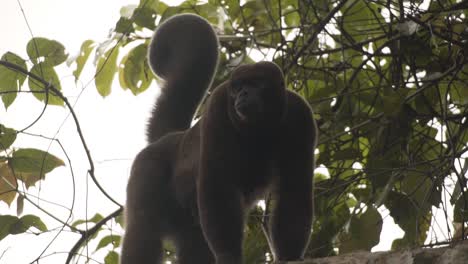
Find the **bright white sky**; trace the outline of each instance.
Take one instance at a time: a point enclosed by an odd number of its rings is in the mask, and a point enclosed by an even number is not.
[[[71,102],[76,104],[74,109],[77,114],[96,166],[96,175],[104,188],[121,203],[124,203],[125,187],[132,159],[145,144],[145,125],[157,91],[156,85],[137,97],[121,90],[115,81],[111,95],[104,99],[98,95],[92,82],[88,84],[93,75],[93,71],[83,72],[81,79],[82,83],[75,84],[71,69],[65,66],[60,68],[58,75],[61,79],[64,92]],[[54,39],[62,43],[70,54],[76,54],[84,40],[104,41],[109,31],[115,24],[119,17],[119,10],[123,5],[138,4],[138,0],[88,0],[74,1],[52,0],[20,0],[33,35]],[[74,173],[76,194],[74,214],[73,219],[81,219],[99,212],[104,215],[115,210],[115,206],[104,198],[89,179],[86,172],[89,167],[71,117],[67,118],[68,112],[61,107],[49,106],[39,122],[26,131],[32,133],[52,137],[57,133],[56,138],[60,140],[71,159]],[[31,36],[17,0],[0,0],[0,32],[3,36],[0,45],[0,55],[10,50],[27,59],[25,47]],[[35,260],[54,238],[56,231],[38,236],[29,234],[25,235],[9,236],[0,242],[0,263],[29,263]],[[47,175],[47,180],[36,188],[32,188],[27,192],[70,209],[73,199],[72,193],[73,187],[69,164]],[[20,94],[12,106],[7,111],[0,105],[0,123],[12,128],[21,129],[32,123],[42,111],[43,105],[29,94]],[[71,247],[80,236],[63,231],[45,253],[39,263],[63,263]],[[16,147],[33,147],[45,150],[50,146],[50,152],[64,159],[65,156],[57,144],[37,137],[22,135],[18,137]],[[403,236],[399,228],[388,228],[394,221],[385,221],[381,244],[376,249],[384,250],[389,248],[394,238]],[[63,208],[34,198],[34,200],[42,207],[63,219],[67,218],[69,211]],[[9,209],[4,203],[0,203],[0,214],[16,214],[16,204]],[[43,216],[43,214],[26,201],[24,213],[31,213]],[[61,227],[56,221],[44,216],[44,220],[49,229]],[[89,254],[94,251],[96,245],[89,247]]]
[[[87,85],[92,78],[92,65],[88,66],[89,71],[82,74],[81,83],[75,84],[71,69],[65,66],[60,68],[59,75],[65,95],[76,105],[74,109],[77,114],[96,166],[96,174],[104,188],[120,203],[124,203],[125,187],[131,162],[136,153],[145,145],[145,124],[157,91],[156,85],[140,96],[136,97],[120,89],[118,82],[114,83],[112,94],[104,99],[98,95],[93,84]],[[82,42],[87,39],[103,42],[111,29],[119,18],[119,10],[123,5],[138,4],[138,0],[106,0],[94,1],[90,0],[72,1],[50,0],[20,0],[33,35],[57,40],[67,48],[67,52],[74,56],[79,50]],[[57,138],[61,141],[72,162],[76,185],[76,192],[74,219],[83,219],[88,211],[89,217],[100,211],[104,215],[117,209],[103,197],[86,176],[88,165],[71,117],[66,120],[68,112],[61,107],[48,106],[44,115],[28,132],[52,137],[58,132]],[[0,43],[0,54],[11,51],[27,59],[25,47],[31,36],[17,0],[0,0],[0,31],[3,37]],[[0,263],[29,263],[37,258],[40,254],[53,239],[56,233],[52,232],[41,236],[29,235],[10,236],[0,242]],[[60,204],[67,208],[71,207],[73,198],[72,194],[73,186],[70,164],[47,175],[47,180],[36,188],[30,189],[29,192],[46,200]],[[36,119],[43,109],[43,105],[29,94],[20,94],[7,112],[0,105],[0,123],[16,129],[23,129]],[[40,263],[64,263],[68,251],[79,236],[65,232],[51,245],[46,254],[56,253],[40,261]],[[33,147],[46,150],[51,141],[24,135],[18,137],[16,147]],[[43,207],[65,220],[69,213],[66,209],[34,199]],[[0,203],[0,214],[16,214],[16,205],[8,208],[4,203]],[[43,216],[32,205],[25,201],[24,213],[32,213]],[[56,143],[52,143],[50,152],[64,159],[64,155]],[[43,217],[49,229],[61,227],[56,221]],[[86,206],[86,185],[88,185],[88,206]],[[89,249],[91,254],[95,246]]]

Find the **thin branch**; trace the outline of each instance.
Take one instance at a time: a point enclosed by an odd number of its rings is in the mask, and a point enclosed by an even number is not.
[[[428,22],[424,22],[417,18],[410,15],[406,16],[412,21],[416,23],[420,26],[427,30],[432,34],[452,44],[454,44],[462,48],[466,45],[462,42],[452,38],[449,38],[443,35],[435,30],[432,30],[430,27],[432,26],[425,24]]]
[[[298,60],[303,54],[313,43],[317,37],[319,33],[323,30],[328,23],[335,15],[348,1],[349,0],[342,0],[328,13],[326,17],[321,20],[316,27],[312,27],[313,32],[311,33],[309,38],[307,41],[299,50],[293,57],[289,64],[285,67],[284,71],[285,73],[289,71],[297,62]]]
[[[90,229],[84,233],[83,233],[81,237],[75,244],[69,253],[68,257],[65,263],[69,264],[78,251],[87,240],[98,232],[100,228],[110,220],[116,217],[122,213],[123,211],[123,207],[121,206],[115,211],[107,216],[97,223]]]
[[[62,99],[66,105],[69,109],[72,116],[79,136],[86,153],[87,158],[90,166],[88,172],[94,183],[103,194],[111,201],[118,206],[121,207],[121,204],[111,197],[103,188],[100,184],[95,176],[94,171],[94,163],[91,156],[90,151],[85,140],[80,124],[79,124],[77,116],[67,98],[57,89],[53,85],[46,81],[42,78],[13,63],[6,61],[0,60],[0,64],[8,68],[24,74],[37,81],[52,91],[55,95]]]

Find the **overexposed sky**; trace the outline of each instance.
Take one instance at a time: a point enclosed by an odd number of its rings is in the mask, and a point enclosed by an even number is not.
[[[126,183],[132,159],[145,144],[145,125],[157,91],[155,83],[147,92],[135,98],[129,91],[124,92],[115,80],[111,95],[104,99],[98,94],[92,81],[94,66],[89,64],[76,85],[72,74],[73,68],[62,66],[58,67],[58,75],[62,83],[63,92],[73,104],[96,166],[96,175],[104,188],[120,203],[124,203]],[[34,37],[44,37],[59,41],[67,48],[67,52],[71,55],[77,54],[83,41],[90,39],[100,42],[104,41],[111,29],[119,19],[119,10],[123,5],[138,4],[138,0],[101,0],[97,1],[85,0],[78,1],[48,0],[1,0],[0,5],[0,56],[10,50],[27,60],[26,45],[31,36],[19,4],[20,2]],[[70,213],[67,209],[74,205],[73,219],[82,219],[100,212],[104,215],[116,209],[115,205],[107,201],[93,185],[86,173],[89,168],[85,154],[72,119],[64,107],[48,106],[40,120],[26,132],[59,139],[73,164],[68,164],[63,153],[58,144],[39,137],[23,135],[18,136],[15,147],[33,147],[46,150],[65,160],[68,166],[59,168],[47,175],[47,180],[27,192],[46,200],[33,199],[37,204],[65,221]],[[64,231],[54,240],[57,231],[37,236],[33,234],[10,236],[0,241],[0,263],[30,263],[40,256],[41,252],[46,251],[39,263],[64,263],[68,252],[79,236]],[[43,109],[43,104],[36,100],[31,94],[21,93],[7,111],[0,103],[0,124],[19,130],[28,126],[39,116]],[[60,228],[60,224],[40,212],[25,201],[24,214],[33,213],[42,217],[49,229]],[[0,214],[16,214],[16,204],[9,208],[4,203],[0,203]],[[62,206],[50,204],[45,201],[57,203]],[[73,200],[73,189],[77,191]],[[88,250],[91,254],[95,247]]]
[[[75,83],[71,68],[60,66],[57,70],[62,83],[63,92],[73,104],[96,166],[95,173],[101,184],[109,194],[123,204],[125,196],[125,188],[131,162],[136,153],[145,146],[145,124],[158,89],[155,84],[147,91],[135,98],[129,91],[124,92],[119,86],[118,81],[114,82],[111,95],[104,99],[96,92],[92,79],[94,72],[94,66],[88,64],[79,82]],[[123,5],[138,4],[138,0],[83,0],[79,1],[49,0],[0,0],[0,32],[2,36],[0,43],[0,56],[9,50],[27,59],[25,46],[31,37],[25,18],[30,26],[33,36],[53,39],[63,43],[70,55],[77,54],[83,41],[90,39],[100,42],[105,41],[108,34],[119,18],[119,10]],[[38,205],[66,221],[69,214],[68,208],[74,205],[73,216],[74,220],[92,216],[97,212],[104,214],[114,211],[116,207],[102,196],[87,176],[89,166],[72,119],[65,108],[54,106],[48,106],[44,114],[37,123],[25,132],[57,138],[62,144],[72,163],[67,163],[64,153],[55,142],[35,136],[19,135],[15,147],[32,147],[47,150],[66,161],[67,167],[62,167],[47,175],[47,180],[27,192],[40,198],[31,197]],[[63,231],[56,239],[57,231],[39,235],[32,234],[9,236],[0,242],[0,263],[31,263],[45,251],[39,263],[64,263],[68,252],[80,236]],[[30,125],[42,113],[43,105],[30,94],[21,93],[7,112],[0,103],[0,122],[6,126],[20,130]],[[384,230],[382,242],[377,249],[383,250],[388,249],[394,238],[403,236],[397,227],[387,228],[393,221],[384,221]],[[26,202],[24,212],[40,215],[50,229],[60,228],[61,225]],[[9,208],[4,203],[0,203],[0,214],[16,214],[16,204]],[[102,250],[97,259],[101,261],[107,250]],[[95,244],[89,248],[89,254],[95,250]],[[76,190],[76,196],[73,200],[73,190]],[[23,15],[19,2],[24,10]],[[119,235],[121,230],[115,229]]]

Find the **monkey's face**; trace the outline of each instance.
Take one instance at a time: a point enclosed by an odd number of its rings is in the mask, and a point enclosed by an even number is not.
[[[231,82],[229,91],[233,106],[236,114],[240,121],[245,122],[249,122],[254,121],[260,118],[264,114],[265,108],[262,98],[262,94],[265,90],[264,83],[256,80],[235,80]]]
[[[231,111],[237,121],[243,124],[256,125],[263,125],[263,123],[271,124],[279,121],[284,112],[285,104],[285,91],[283,75],[280,69],[275,64],[268,62],[262,62],[250,65],[244,65],[237,68],[232,74],[228,88],[230,100],[230,105]]]

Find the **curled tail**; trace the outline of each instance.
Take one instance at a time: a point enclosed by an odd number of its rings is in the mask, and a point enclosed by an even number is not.
[[[210,86],[217,67],[218,55],[218,39],[211,25],[204,19],[196,15],[188,14],[175,16],[159,25],[151,41],[148,56],[149,63],[155,74],[162,78],[165,82],[161,90],[161,95],[157,98],[147,130],[148,142],[153,142],[171,132],[185,130],[189,128],[196,109],[207,88]]]

